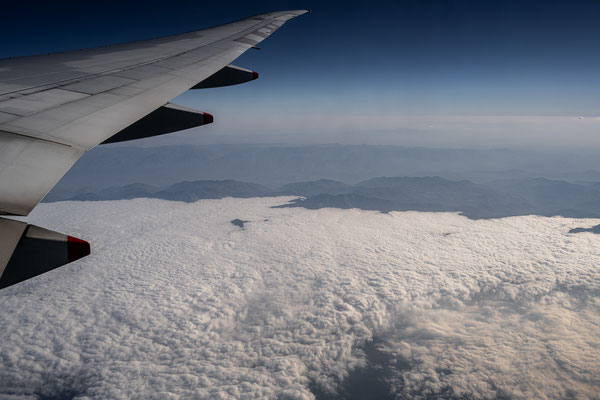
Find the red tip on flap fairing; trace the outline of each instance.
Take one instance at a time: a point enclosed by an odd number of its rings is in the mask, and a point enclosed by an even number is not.
[[[70,262],[77,260],[86,256],[90,254],[90,244],[83,240],[71,236],[67,236],[67,247],[69,263]]]

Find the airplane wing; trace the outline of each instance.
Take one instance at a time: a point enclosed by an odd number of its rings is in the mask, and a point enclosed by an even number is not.
[[[188,90],[237,84],[258,78],[258,73],[229,64],[243,53],[268,37],[288,20],[308,12],[303,9],[263,14],[213,28],[155,39],[86,50],[0,60],[0,214],[26,216],[84,153],[99,144],[136,139],[182,130],[212,122],[212,115],[173,104],[168,101]],[[89,254],[89,244],[81,240],[10,219],[0,218],[0,288],[22,281]]]

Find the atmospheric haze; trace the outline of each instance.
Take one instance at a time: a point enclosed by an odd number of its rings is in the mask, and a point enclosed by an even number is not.
[[[90,240],[94,245],[92,256],[0,292],[2,342],[0,346],[0,397],[9,399],[100,398],[122,399],[235,398],[335,399],[359,397],[360,389],[394,398],[598,398],[600,387],[600,299],[600,246],[594,233],[568,233],[572,228],[597,225],[600,220],[529,216],[474,221],[454,213],[388,212],[331,209],[271,208],[293,199],[289,197],[205,200],[189,204],[156,199],[40,204],[29,218],[30,222]],[[244,220],[243,228],[232,223],[234,219]]]

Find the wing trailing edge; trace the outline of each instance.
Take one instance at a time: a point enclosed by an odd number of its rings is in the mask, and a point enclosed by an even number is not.
[[[303,14],[307,10],[292,10],[262,14],[212,28],[144,41],[71,52],[0,60],[0,214],[26,216],[84,153],[99,144],[125,141],[164,134],[212,123],[212,115],[167,103],[187,90],[235,85],[257,79],[258,73],[231,64],[235,59],[267,38],[287,21]],[[0,289],[44,273],[90,253],[89,243],[72,237],[11,219],[0,218]]]

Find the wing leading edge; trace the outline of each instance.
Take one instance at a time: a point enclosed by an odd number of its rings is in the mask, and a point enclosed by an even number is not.
[[[213,28],[145,41],[72,52],[0,60],[0,214],[26,216],[84,153],[102,142],[122,141],[171,132],[212,122],[212,116],[167,103],[186,90],[230,85],[256,79],[258,74],[229,64],[249,49],[254,47],[290,19],[308,12],[303,9],[263,14]],[[46,271],[45,267],[36,267],[35,271],[19,271],[28,267],[24,261],[32,243],[41,243],[37,237],[31,238],[40,228],[10,220],[0,219],[0,284],[7,271],[11,271],[10,285]],[[69,256],[53,255],[57,250],[61,254],[68,248],[59,243],[77,243],[74,237],[70,242],[55,232],[50,245],[43,247],[52,259],[68,261],[52,263],[51,270],[69,261]],[[144,128],[157,127],[145,133]]]

